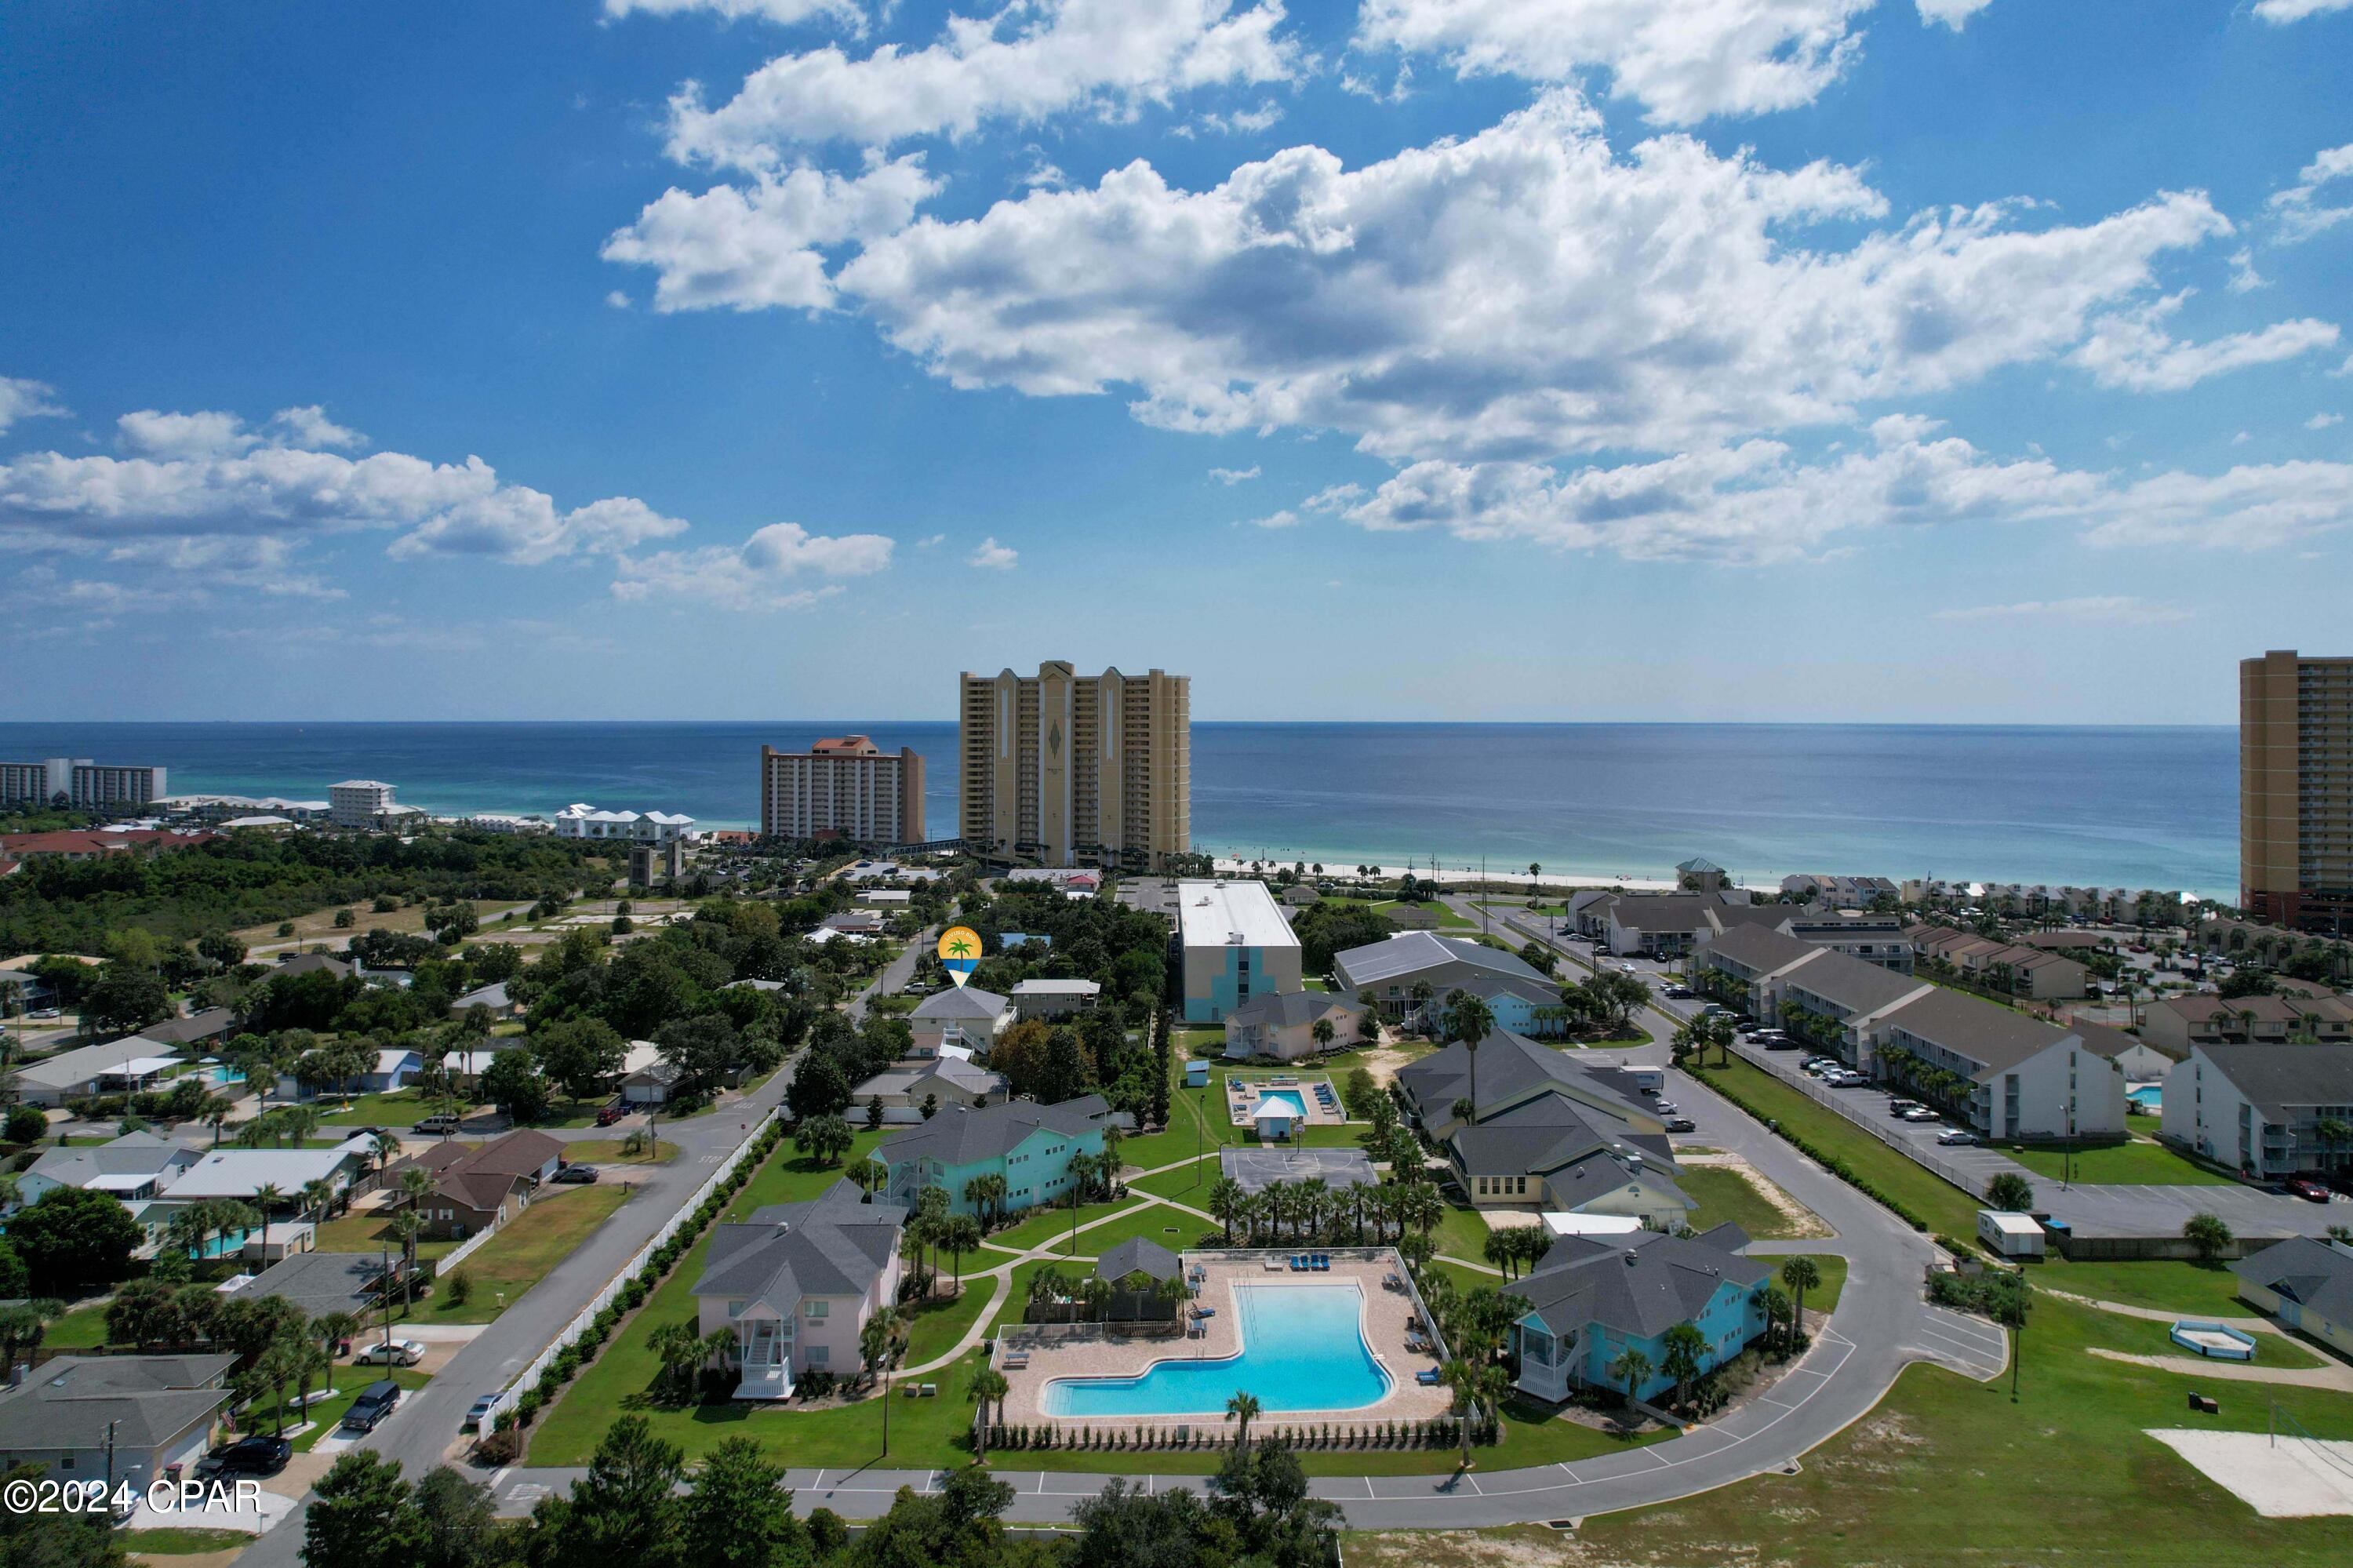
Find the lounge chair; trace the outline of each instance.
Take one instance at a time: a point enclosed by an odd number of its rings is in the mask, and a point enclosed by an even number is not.
[[[1330,1268],[1330,1261],[1327,1255],[1318,1255],[1313,1259],[1313,1266],[1316,1271],[1328,1272]]]
[[[1417,1372],[1416,1379],[1418,1383],[1425,1385],[1438,1385],[1441,1381],[1441,1374],[1437,1368],[1428,1368]]]
[[[1029,1361],[1029,1351],[1008,1351],[1002,1360],[1002,1367],[1007,1370],[1018,1370],[1026,1368]]]
[[[1395,1271],[1390,1271],[1386,1276],[1383,1282],[1385,1288],[1401,1291],[1405,1288],[1403,1281]]]
[[[1282,1260],[1279,1258],[1271,1256],[1263,1259],[1263,1270],[1269,1272],[1281,1272],[1283,1267]]]

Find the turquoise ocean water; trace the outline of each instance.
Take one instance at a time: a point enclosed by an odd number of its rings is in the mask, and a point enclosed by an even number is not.
[[[1535,860],[1557,876],[1657,878],[1691,854],[1705,855],[1754,885],[1798,871],[2173,888],[2232,896],[2236,884],[2236,732],[2229,727],[1681,725],[1195,724],[1193,731],[1193,832],[1197,849],[1293,861],[1520,868]],[[953,723],[949,723],[0,724],[0,759],[70,755],[168,766],[173,789],[322,798],[332,781],[361,776],[396,783],[402,800],[438,811],[552,811],[569,802],[689,812],[708,826],[750,825],[757,814],[760,745],[801,749],[820,736],[863,730],[887,749],[912,745],[927,758],[927,818],[934,837],[954,833],[957,754]]]

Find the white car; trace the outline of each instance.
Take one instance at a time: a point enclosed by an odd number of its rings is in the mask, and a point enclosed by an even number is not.
[[[421,1361],[427,1348],[422,1343],[412,1340],[394,1339],[370,1346],[353,1357],[353,1365],[414,1366]]]
[[[1961,1128],[1947,1128],[1937,1136],[1936,1142],[1941,1146],[1966,1146],[1977,1144],[1978,1140],[1974,1133]]]
[[[1917,1123],[1938,1120],[1938,1114],[1931,1108],[1922,1106],[1904,1112],[1904,1118],[1906,1121]]]

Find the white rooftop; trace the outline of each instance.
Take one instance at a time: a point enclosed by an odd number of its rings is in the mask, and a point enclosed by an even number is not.
[[[1640,1218],[1630,1216],[1570,1212],[1548,1212],[1541,1215],[1542,1223],[1554,1236],[1589,1236],[1628,1234],[1641,1229]]]
[[[1178,909],[1183,945],[1190,948],[1234,945],[1261,948],[1296,948],[1298,941],[1274,896],[1263,882],[1186,880],[1177,884]]]
[[[283,1193],[295,1193],[310,1180],[332,1178],[348,1159],[369,1159],[370,1140],[363,1136],[325,1150],[224,1150],[208,1152],[169,1187],[170,1200],[179,1204],[206,1197],[248,1200],[265,1183],[275,1184]]]

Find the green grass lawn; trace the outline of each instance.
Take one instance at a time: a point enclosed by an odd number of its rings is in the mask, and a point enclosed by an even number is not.
[[[1208,1192],[1220,1176],[1220,1160],[1213,1154],[1197,1161],[1187,1161],[1177,1168],[1138,1179],[1130,1183],[1131,1190],[1176,1199],[1205,1210]]]
[[[1725,1067],[1711,1065],[1696,1073],[1703,1082],[1723,1086],[1767,1117],[1818,1149],[1837,1154],[1862,1177],[1924,1217],[1934,1230],[1964,1238],[1975,1235],[1976,1201],[1831,1110],[1819,1105],[1746,1061],[1735,1056]]]
[[[322,1126],[384,1126],[406,1136],[410,1127],[427,1116],[448,1111],[448,1102],[437,1098],[429,1098],[413,1088],[388,1092],[359,1095],[346,1100],[332,1095],[322,1095],[312,1103],[320,1110]],[[480,1107],[472,1104],[459,1104],[460,1113],[469,1113]]]
[[[379,1253],[386,1249],[397,1254],[403,1245],[390,1229],[395,1214],[387,1209],[347,1215],[316,1225],[314,1240],[317,1251],[343,1253]],[[456,1241],[420,1238],[416,1248],[420,1260],[437,1259],[456,1246]]]
[[[2230,1179],[2208,1171],[2156,1141],[2137,1139],[2126,1143],[2082,1148],[2073,1152],[2072,1162],[2073,1180],[2084,1184],[2177,1185],[2228,1185]],[[2055,1184],[2068,1170],[2068,1156],[2054,1146],[1996,1145],[1999,1151]]]
[[[115,1538],[123,1548],[133,1553],[154,1555],[188,1555],[240,1550],[253,1542],[253,1536],[237,1531],[176,1528],[157,1528],[123,1531]]]
[[[1070,1204],[1066,1203],[1031,1213],[1029,1217],[1006,1229],[989,1234],[988,1239],[995,1246],[1021,1252],[1051,1243],[1059,1253],[1088,1253],[1091,1249],[1088,1232],[1081,1231],[1074,1249],[1070,1239],[1074,1219]],[[1124,1212],[1127,1202],[1098,1202],[1082,1204],[1076,1211],[1075,1224],[1080,1225]]]
[[[2085,1353],[2115,1317],[2039,1299],[2022,1345],[2020,1404],[2011,1404],[2007,1377],[1983,1385],[1928,1365],[1908,1368],[1876,1410],[1807,1457],[1798,1476],[1769,1476],[1660,1506],[1589,1519],[1570,1537],[1538,1529],[1476,1536],[1356,1535],[1347,1545],[1351,1568],[1456,1568],[1535,1562],[1569,1565],[1743,1563],[1840,1568],[1900,1563],[1911,1568],[1989,1568],[1995,1563],[2079,1568],[2262,1563],[2268,1568],[2320,1568],[2346,1562],[2348,1528],[2346,1519],[2261,1519],[2146,1434],[2146,1429],[2189,1425],[2262,1433],[2268,1393],[2315,1435],[2353,1439],[2353,1396],[2281,1385],[2261,1391],[2106,1361]],[[2191,1414],[2184,1396],[2194,1389],[2219,1394],[2221,1416]]]
[[[1193,1245],[1202,1234],[1221,1231],[1216,1221],[1205,1220],[1164,1204],[1148,1204],[1113,1221],[1079,1234],[1078,1242],[1080,1256],[1099,1256],[1125,1241],[1141,1236],[1177,1252]]]
[[[1788,1239],[1802,1233],[1761,1191],[1744,1171],[1731,1166],[1686,1165],[1677,1173],[1676,1181],[1696,1204],[1691,1223],[1703,1231],[1727,1222],[1739,1225],[1754,1240]]]
[[[408,1317],[417,1322],[481,1323],[490,1321],[537,1283],[630,1197],[633,1188],[617,1184],[554,1188],[540,1196],[459,1266],[471,1282],[464,1303],[452,1303],[448,1281],[438,1282],[429,1298],[417,1304]]]
[[[2189,1261],[2166,1260],[2115,1262],[2071,1261],[2054,1256],[2028,1269],[2028,1278],[2038,1286],[2094,1299],[2154,1309],[2211,1317],[2258,1316],[2256,1309],[2237,1298],[2237,1277],[2225,1265],[2203,1266]]]
[[[44,1347],[59,1350],[85,1350],[100,1347],[107,1342],[105,1306],[98,1305],[77,1309],[62,1316],[46,1326],[42,1341]]]
[[[1805,1306],[1809,1312],[1830,1312],[1835,1309],[1848,1275],[1847,1259],[1833,1254],[1810,1254],[1820,1274],[1820,1283],[1807,1291]],[[1770,1263],[1778,1281],[1781,1266],[1788,1261],[1786,1256],[1768,1256],[1759,1260]]]
[[[1450,1203],[1431,1235],[1439,1254],[1465,1259],[1476,1263],[1483,1263],[1483,1249],[1492,1229],[1475,1209],[1464,1205]]]
[[[290,1438],[298,1452],[308,1452],[322,1437],[333,1431],[359,1393],[371,1383],[389,1378],[407,1392],[421,1388],[430,1382],[427,1374],[415,1369],[339,1365],[333,1370],[334,1395],[285,1414],[289,1428],[306,1418],[314,1423],[311,1430]],[[238,1415],[240,1429],[248,1432],[273,1433],[276,1429],[276,1401],[267,1396]],[[290,1402],[297,1391],[288,1388]],[[362,1348],[369,1340],[354,1341]]]
[[[1003,1289],[998,1279],[986,1278],[966,1283],[958,1293],[902,1307],[909,1320],[909,1336],[904,1365],[921,1365],[947,1352],[992,1302],[992,1291]]]

